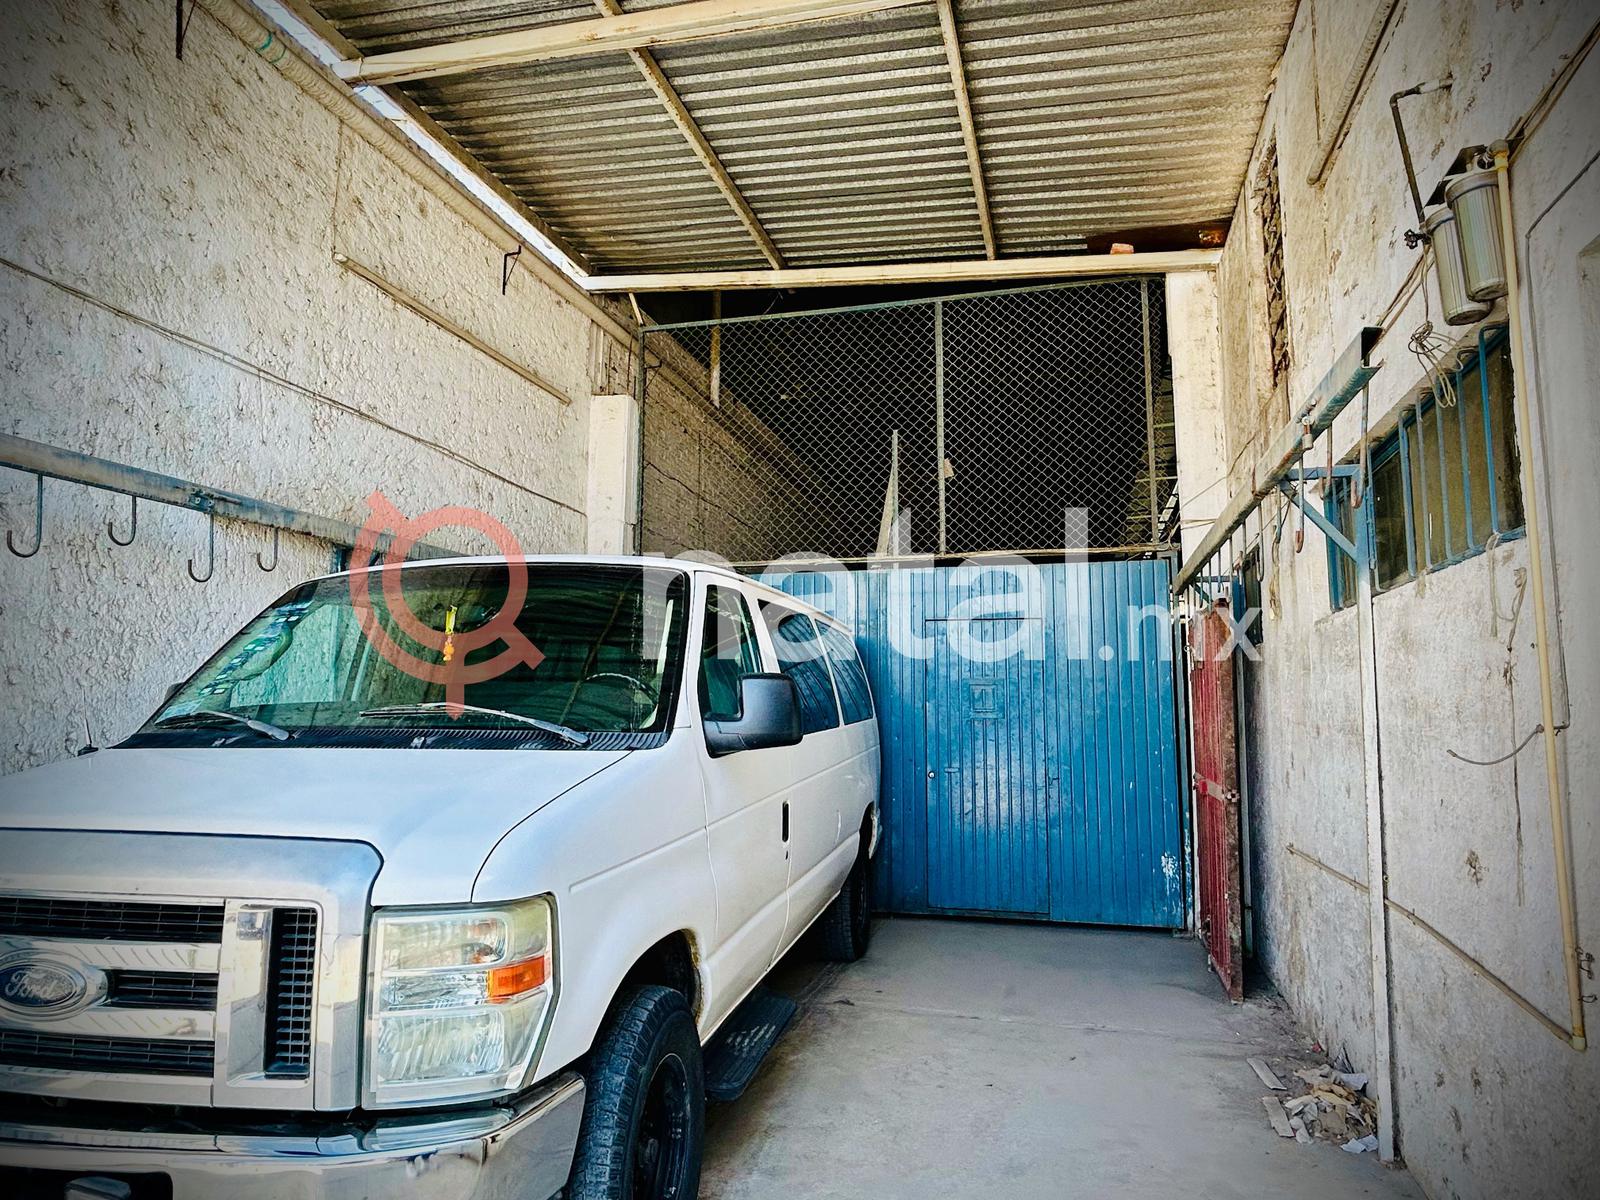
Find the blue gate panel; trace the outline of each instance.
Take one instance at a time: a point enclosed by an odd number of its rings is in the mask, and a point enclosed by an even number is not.
[[[891,911],[911,913],[963,912],[1106,924],[1178,928],[1184,921],[1183,827],[1171,634],[1166,619],[1170,566],[1165,559],[1044,564],[1022,578],[1039,594],[1001,598],[994,612],[973,601],[1003,593],[1018,576],[950,568],[900,568],[852,572],[844,593],[828,575],[774,575],[768,580],[853,625],[871,683],[882,734],[884,844],[877,861],[878,902]],[[1016,652],[993,658],[961,652],[964,644],[1004,643]]]
[[[989,661],[965,655],[950,643],[965,637],[986,648],[1029,637],[1038,619],[990,618],[965,622],[930,620],[924,626],[934,651],[926,666],[928,698],[924,707],[929,763],[927,770],[928,900],[932,908],[1044,916],[1049,912],[1048,797],[1042,661],[1019,653]]]

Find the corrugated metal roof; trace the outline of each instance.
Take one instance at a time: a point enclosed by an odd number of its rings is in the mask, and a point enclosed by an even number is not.
[[[1013,256],[1069,252],[1089,238],[1144,228],[1221,222],[1230,215],[1296,0],[957,0],[957,19],[1000,253]],[[657,48],[654,57],[786,261],[794,267],[983,256],[983,242],[936,5],[930,3],[770,32]],[[399,87],[601,272],[767,266],[758,246],[627,54],[612,54],[416,80]],[[367,55],[598,16],[593,0],[469,0],[459,3],[386,0],[321,0],[314,6],[341,35]],[[627,11],[661,7],[671,0],[623,0]]]

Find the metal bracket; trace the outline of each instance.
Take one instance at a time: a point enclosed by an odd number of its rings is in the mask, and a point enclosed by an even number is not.
[[[1293,468],[1286,473],[1286,480],[1297,482],[1302,479],[1309,480],[1319,480],[1327,478],[1328,474],[1325,468]],[[1358,475],[1360,468],[1354,464],[1339,464],[1334,466],[1333,473],[1334,478],[1349,478]]]
[[[179,0],[175,0],[175,56],[178,61],[182,61],[188,27],[194,11],[196,0]]]
[[[514,252],[508,252],[503,255],[502,272],[502,297],[507,294],[509,280],[517,262],[524,248],[520,242]]]
[[[1282,480],[1279,485],[1280,490],[1312,521],[1336,547],[1360,566],[1360,556],[1355,545],[1314,505],[1307,502],[1299,495],[1292,484],[1287,480]]]

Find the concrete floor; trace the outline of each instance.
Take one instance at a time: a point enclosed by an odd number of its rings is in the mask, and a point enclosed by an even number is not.
[[[1325,1143],[1301,1145],[1273,1134],[1259,1100],[1266,1092],[1245,1059],[1263,1055],[1283,1074],[1312,1063],[1284,1010],[1268,1001],[1229,1006],[1193,942],[1163,934],[905,918],[880,921],[868,957],[844,969],[798,959],[780,965],[774,984],[803,1001],[801,1013],[743,1098],[709,1112],[703,1196],[708,1200],[868,1197],[885,1200],[1157,1197],[1272,1198],[1422,1197],[1410,1176]]]

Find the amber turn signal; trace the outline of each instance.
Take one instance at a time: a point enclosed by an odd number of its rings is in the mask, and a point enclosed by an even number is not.
[[[543,985],[548,980],[548,955],[542,955],[517,963],[492,969],[488,973],[488,999],[492,1004],[514,999]]]

